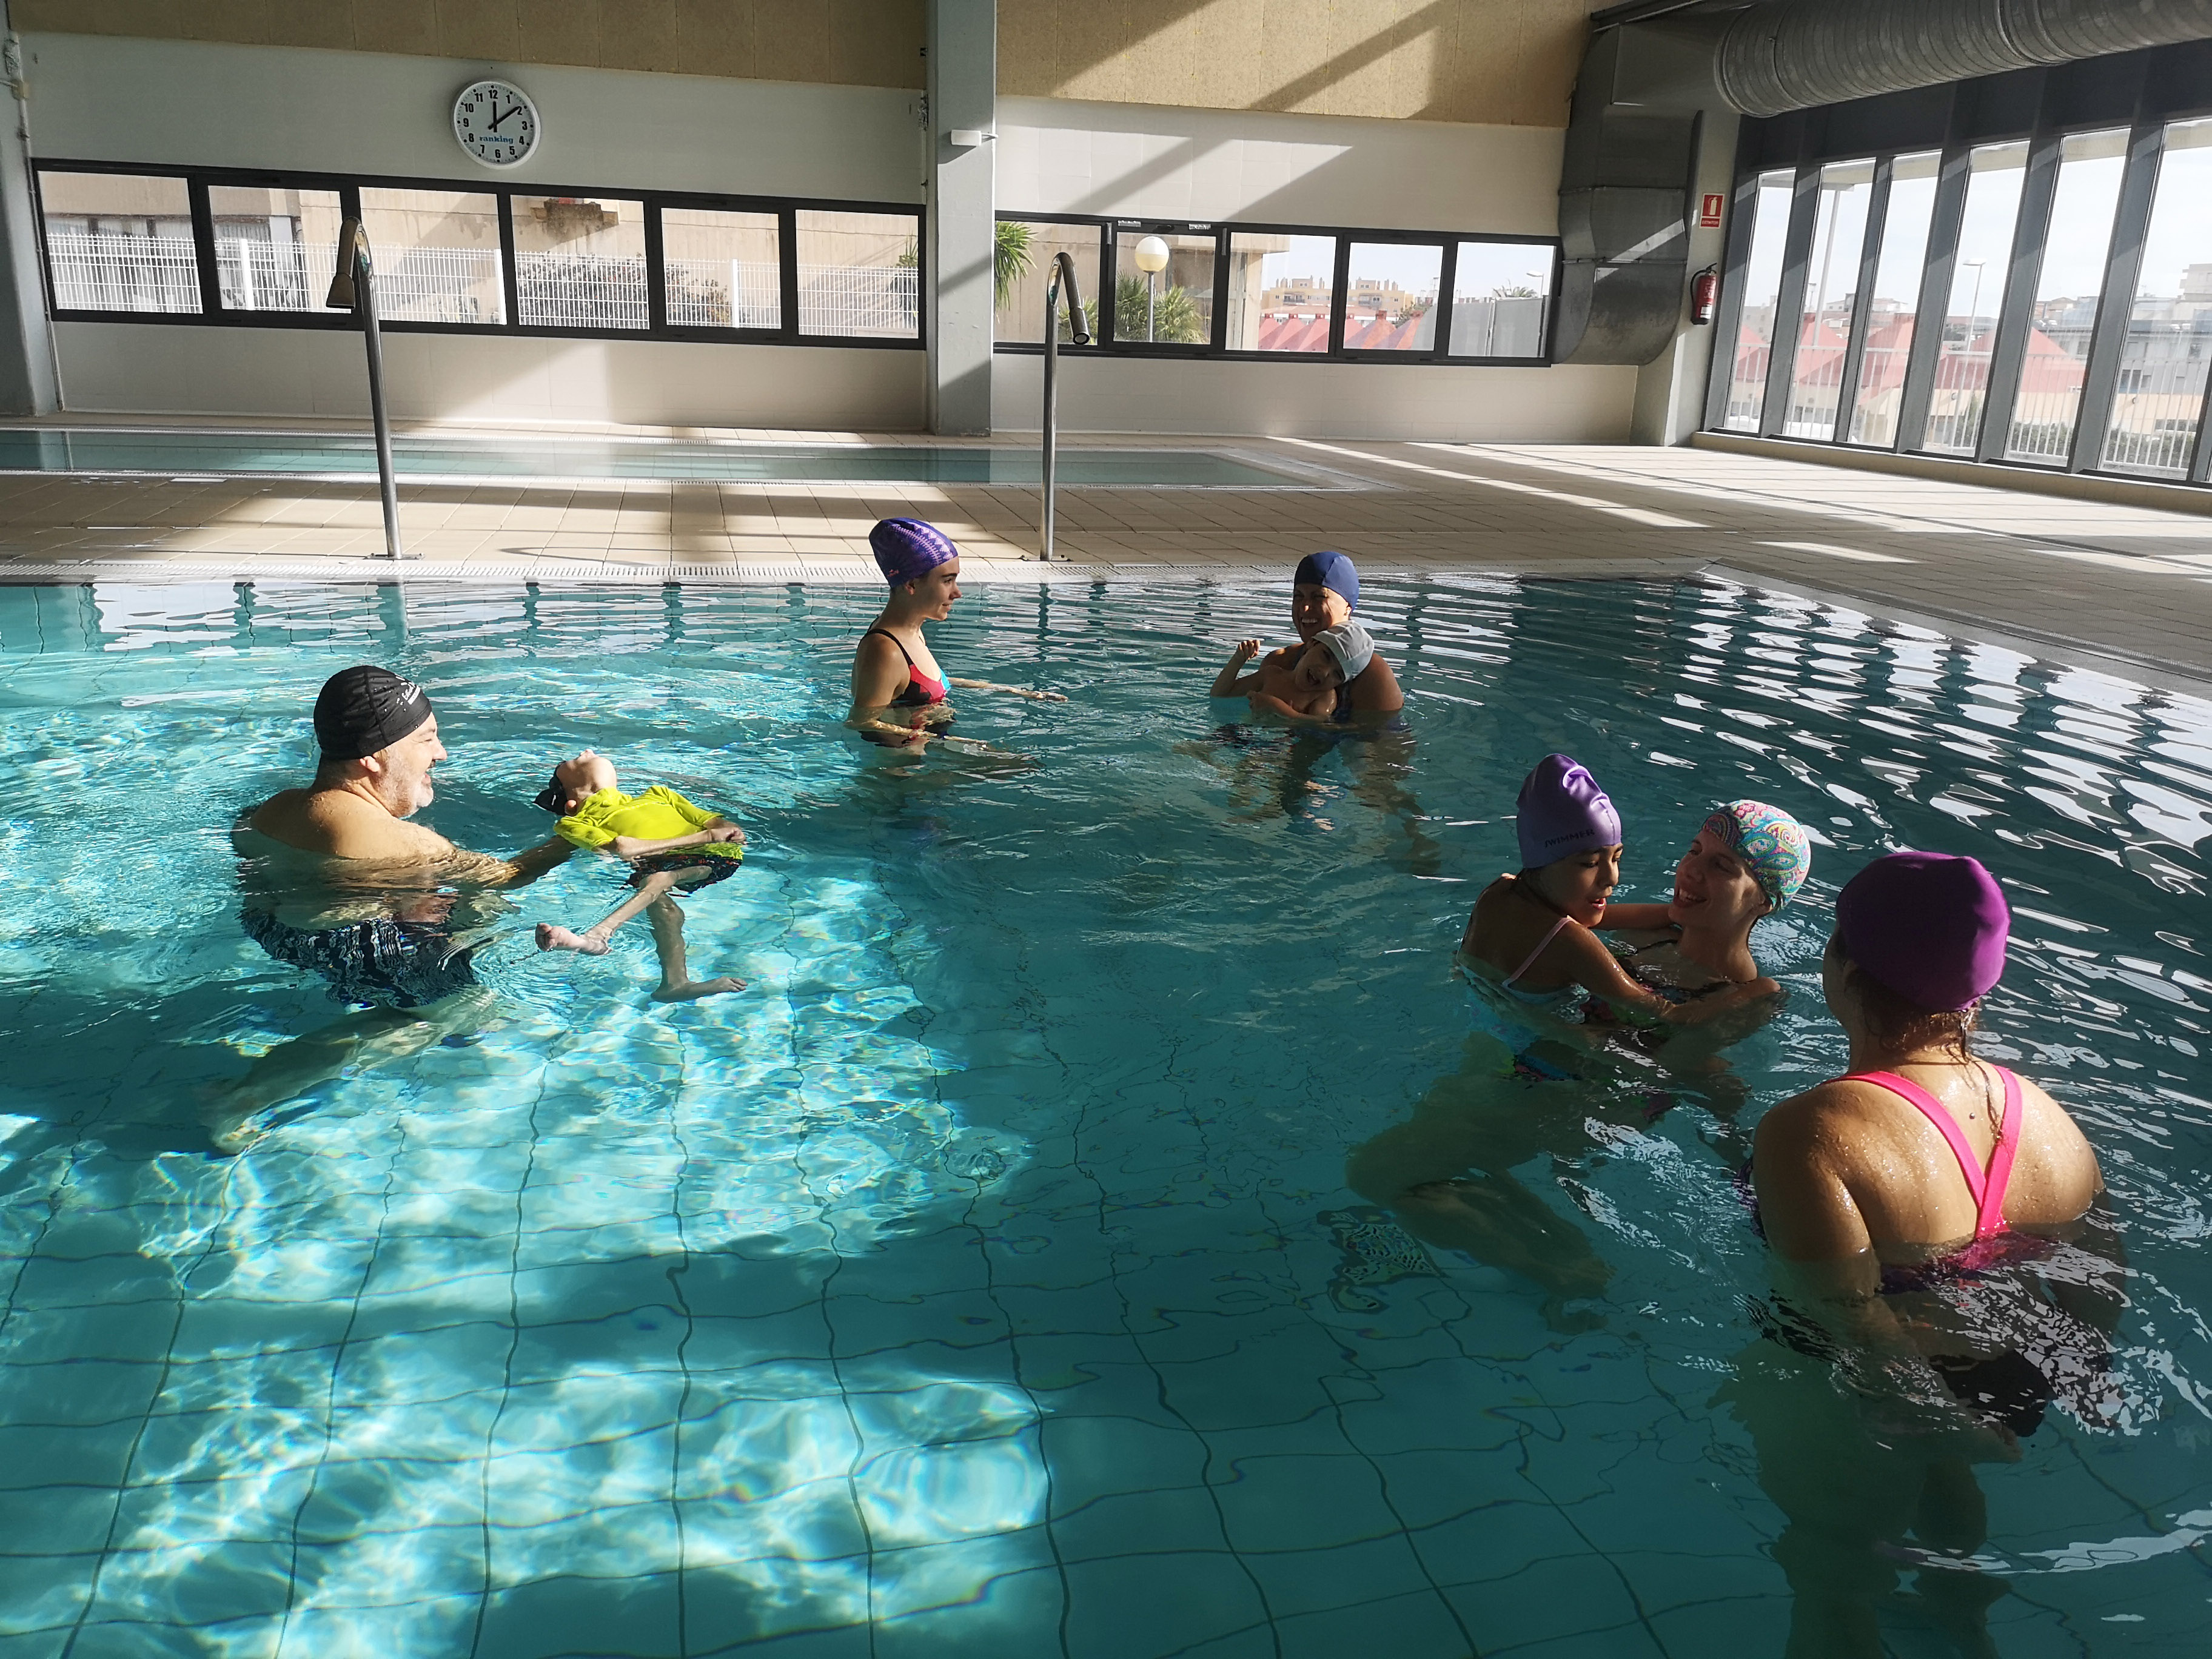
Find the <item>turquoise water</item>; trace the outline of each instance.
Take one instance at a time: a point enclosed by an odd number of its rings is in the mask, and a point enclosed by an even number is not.
[[[1067,691],[1066,706],[960,696],[963,727],[1035,758],[1030,769],[854,750],[836,728],[864,598],[839,592],[180,586],[0,589],[9,885],[0,945],[0,1654],[15,1655],[779,1654],[1597,1656],[1778,1652],[1791,1610],[1771,1469],[1740,1406],[1767,1279],[1729,1174],[1760,1109],[1841,1061],[1815,968],[1839,879],[1893,843],[1976,853],[2008,880],[2020,918],[1990,1047],[2075,1109],[2102,1157],[2130,1267],[2111,1427],[2052,1413],[2018,1461],[1978,1466],[1990,1524],[1971,1565],[2005,1656],[2201,1651],[2212,1625],[2212,1370],[2205,1189],[2212,1159],[2203,840],[2212,830],[2212,707],[1820,606],[1711,586],[1370,581],[1364,612],[1409,686],[1410,749],[1221,742],[1202,688],[1231,641],[1284,628],[1279,587],[988,588],[932,635],[953,671]],[[753,841],[741,875],[688,902],[694,971],[750,976],[744,995],[659,1007],[641,925],[596,961],[493,946],[494,1004],[453,1041],[376,1057],[275,1109],[242,1156],[210,1155],[203,1097],[340,1011],[240,936],[227,821],[307,766],[306,706],[325,672],[362,658],[400,665],[431,690],[453,754],[428,820],[464,844],[511,850],[545,833],[528,800],[556,755],[584,744],[744,818]],[[1808,893],[1757,940],[1790,1006],[1662,1116],[1578,1105],[1515,1174],[1610,1267],[1605,1289],[1555,1323],[1521,1275],[1412,1238],[1346,1182],[1346,1158],[1404,1130],[1434,1085],[1462,1073],[1468,1011],[1448,962],[1476,884],[1510,864],[1512,788],[1550,747],[1585,759],[1625,809],[1629,896],[1655,896],[1709,802],[1748,793],[1796,809],[1822,837]],[[514,922],[596,918],[618,890],[582,859],[520,895]],[[1892,1653],[1951,1654],[1928,1568],[1877,1604]]]
[[[618,443],[579,439],[399,438],[393,440],[394,471],[408,477],[587,477],[766,482],[895,482],[1037,485],[1042,478],[1038,450],[920,446]],[[378,466],[370,440],[355,435],[49,428],[0,428],[0,471],[82,472],[160,475],[374,475]],[[1058,482],[1067,486],[1313,487],[1310,479],[1206,451],[1066,449],[1058,456]]]

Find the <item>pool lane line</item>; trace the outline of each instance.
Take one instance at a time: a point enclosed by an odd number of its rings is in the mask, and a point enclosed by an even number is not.
[[[1925,629],[1946,638],[1996,647],[2039,660],[2116,677],[2161,691],[2212,702],[2212,672],[2146,653],[2134,653],[2107,645],[2016,625],[1993,625],[1984,619],[1933,608],[1914,609],[1870,596],[1844,593],[1717,562],[1703,565],[1698,574],[1755,591],[1800,599]]]

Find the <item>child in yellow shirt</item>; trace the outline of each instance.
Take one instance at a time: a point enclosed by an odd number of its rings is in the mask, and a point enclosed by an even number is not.
[[[606,953],[612,931],[644,909],[653,929],[663,979],[653,995],[659,1002],[687,1000],[744,989],[745,981],[726,976],[696,981],[690,978],[683,935],[684,916],[672,895],[696,890],[734,875],[743,857],[744,832],[733,821],[701,809],[672,789],[658,785],[635,797],[621,793],[614,766],[590,749],[556,766],[550,785],[536,798],[536,805],[559,816],[556,834],[575,848],[606,849],[635,866],[628,884],[638,890],[583,934],[551,923],[538,925],[535,934],[540,950],[572,950],[594,955]]]

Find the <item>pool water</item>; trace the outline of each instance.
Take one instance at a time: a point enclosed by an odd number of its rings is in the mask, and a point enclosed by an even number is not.
[[[881,482],[1039,485],[1042,459],[1037,448],[643,441],[446,437],[395,437],[394,472],[418,481],[515,477],[709,480],[725,482]],[[82,472],[129,475],[264,475],[349,477],[377,473],[375,449],[368,437],[332,434],[0,428],[0,472]],[[1147,449],[1061,450],[1056,476],[1061,485],[1264,489],[1341,487],[1343,480],[1316,479],[1310,468],[1264,466],[1216,452]]]
[[[986,589],[932,636],[954,671],[1066,690],[1065,706],[957,694],[963,725],[1034,765],[855,750],[838,729],[849,648],[871,610],[843,591],[229,586],[0,588],[9,884],[0,958],[0,1650],[14,1655],[551,1655],[1615,1656],[1779,1652],[1792,1610],[1778,1509],[1745,1400],[1769,1286],[1729,1175],[1760,1110],[1842,1062],[1816,974],[1839,879],[1897,843],[1975,853],[2007,878],[2019,915],[1988,1051],[2030,1071],[2076,1111],[2102,1158],[2130,1271],[2107,1425],[2052,1412],[2017,1461],[1978,1464],[1988,1534],[1964,1564],[1863,1552],[1887,1651],[1953,1654],[1960,1583],[2005,1656],[2201,1652],[2212,1632],[2212,1335],[2207,1334],[2212,945],[2202,849],[2212,827],[2212,706],[1808,602],[1705,585],[1370,582],[1363,611],[1408,687],[1407,738],[1331,746],[1234,726],[1202,690],[1234,640],[1282,631],[1282,590],[1193,585]],[[510,850],[547,832],[529,799],[556,756],[584,745],[742,817],[753,839],[741,874],[687,902],[693,971],[749,976],[745,994],[659,1006],[641,924],[601,958],[539,956],[520,931],[486,952],[491,1006],[444,1040],[383,1052],[270,1109],[241,1155],[210,1152],[206,1100],[341,1011],[240,935],[228,819],[309,766],[306,708],[325,673],[361,659],[399,665],[431,691],[452,752],[428,821],[464,844]],[[1713,800],[1748,793],[1796,810],[1820,835],[1811,885],[1758,939],[1790,1004],[1662,1116],[1592,1106],[1512,1174],[1610,1270],[1600,1292],[1559,1310],[1517,1273],[1413,1237],[1346,1175],[1467,1066],[1468,1006],[1449,959],[1477,884],[1511,865],[1513,789],[1548,748],[1588,762],[1624,809],[1628,896],[1661,896],[1674,854]],[[620,890],[604,865],[579,857],[520,896],[513,922],[594,920]]]

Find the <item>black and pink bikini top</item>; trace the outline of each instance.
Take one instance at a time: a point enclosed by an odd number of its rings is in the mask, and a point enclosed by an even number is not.
[[[903,643],[887,629],[872,627],[863,637],[878,634],[890,640],[906,661],[908,672],[908,683],[891,701],[889,706],[897,708],[918,708],[944,702],[948,690],[945,683],[927,674],[916,665]]]

